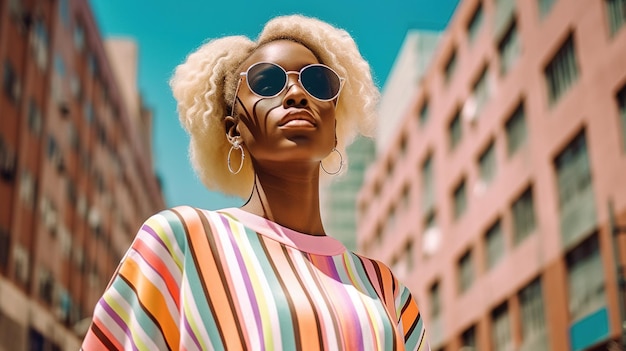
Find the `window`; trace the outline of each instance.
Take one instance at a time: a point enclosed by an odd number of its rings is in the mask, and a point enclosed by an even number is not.
[[[544,306],[542,293],[541,280],[537,278],[521,290],[518,295],[520,306],[521,329],[522,343],[524,346],[529,345],[537,345],[536,342],[542,335],[546,335],[546,329],[544,311]],[[547,350],[547,343],[546,342],[543,349]],[[523,349],[529,350],[532,349],[527,347]],[[531,348],[535,350],[539,348]]]
[[[89,101],[86,101],[84,104],[83,109],[84,117],[86,121],[90,124],[94,121],[95,117],[93,106]]]
[[[474,277],[474,272],[472,256],[471,250],[469,250],[458,260],[459,282],[459,291],[462,293],[466,291],[470,288],[473,283]]]
[[[77,20],[75,23],[74,27],[73,36],[74,46],[77,52],[82,52],[85,46],[85,35],[84,28],[81,22],[82,21]]]
[[[488,69],[486,66],[482,71],[478,79],[474,84],[472,94],[472,98],[474,99],[475,107],[475,111],[472,117],[476,117],[480,112],[489,99],[490,95],[490,90],[488,78]]]
[[[48,135],[47,142],[46,153],[47,157],[52,163],[56,163],[57,158],[60,157],[60,153],[58,145],[54,136],[50,135]]]
[[[27,285],[29,278],[29,254],[25,247],[19,243],[16,243],[13,250],[14,272],[14,276],[17,283],[23,286]]]
[[[435,228],[437,224],[436,221],[436,214],[434,211],[430,211],[426,217],[425,219],[424,228],[426,229]]]
[[[405,134],[403,134],[400,140],[399,148],[401,157],[402,157],[406,156],[407,146],[407,138]]]
[[[483,153],[479,156],[480,180],[486,184],[490,183],[494,178],[497,171],[497,163],[495,150],[495,146],[493,141],[491,141]]]
[[[28,123],[29,129],[34,135],[38,137],[41,133],[42,129],[42,123],[43,119],[41,111],[35,99],[31,97],[29,101],[28,108]]]
[[[396,220],[396,210],[395,205],[389,208],[387,215],[387,219],[386,223],[385,232],[389,232],[395,228]]]
[[[69,26],[70,20],[69,0],[60,0],[59,5],[59,17],[61,18],[62,22],[65,26]]]
[[[69,77],[69,81],[70,91],[73,97],[77,99],[81,103],[83,99],[83,93],[80,79],[79,78],[76,74],[70,74]]]
[[[507,121],[505,126],[507,139],[507,149],[509,155],[513,155],[526,142],[527,136],[527,130],[525,118],[524,106],[521,102]]]
[[[617,101],[619,112],[620,122],[622,141],[624,151],[626,151],[626,85],[618,92],[617,97]]]
[[[507,73],[513,66],[516,62],[521,52],[521,48],[520,41],[515,22],[513,22],[508,29],[500,42],[498,46],[498,49],[500,57],[500,72],[503,74]]]
[[[457,219],[461,217],[466,210],[467,204],[467,199],[465,183],[465,179],[463,179],[457,186],[454,191],[454,218]]]
[[[435,319],[439,317],[441,312],[441,299],[440,286],[439,281],[432,284],[429,290],[430,301],[431,315],[431,319]]]
[[[6,142],[4,138],[0,134],[0,179],[6,181],[10,181],[14,180],[15,174],[17,167],[17,154],[15,150]]]
[[[448,132],[450,140],[450,150],[454,150],[459,143],[462,137],[462,127],[460,115],[460,111],[457,111],[454,117],[450,123],[448,127]]]
[[[5,93],[9,100],[15,103],[19,101],[21,94],[21,84],[18,77],[16,72],[13,66],[9,61],[5,60],[4,64],[3,75],[3,82],[2,86]]]
[[[615,34],[626,22],[626,0],[605,0],[608,14],[609,22],[609,26],[611,35]]]
[[[419,111],[419,124],[420,126],[424,126],[427,122],[429,117],[429,103],[427,99],[425,99],[422,103],[422,105]]]
[[[51,272],[46,268],[40,267],[39,273],[38,284],[39,298],[43,301],[48,304],[52,304],[53,299],[54,287],[54,280]]]
[[[471,350],[478,350],[477,347],[476,326],[471,326],[462,333],[461,338],[461,348],[467,347]]]
[[[568,37],[547,66],[544,71],[546,81],[548,89],[549,101],[552,104],[556,102],[574,83],[578,77],[578,71],[577,62],[575,54],[575,48],[573,36],[570,34]]]
[[[504,257],[505,249],[503,234],[501,226],[500,220],[497,220],[486,232],[485,236],[487,260],[487,267],[488,269],[492,268]]]
[[[470,43],[474,41],[481,27],[483,20],[483,12],[482,3],[479,3],[470,20],[467,27],[468,35]]]
[[[453,51],[447,61],[445,65],[444,74],[446,83],[449,83],[455,71],[456,67],[456,59],[457,61],[456,55],[456,51]]]
[[[435,199],[435,176],[434,178],[432,155],[429,155],[426,159],[422,165],[421,173],[422,177],[422,202],[423,212],[426,213],[430,211],[433,208]]]
[[[32,174],[28,169],[24,168],[21,173],[20,180],[19,190],[20,198],[23,204],[26,208],[33,209],[35,204],[36,194],[36,186],[34,178]]]
[[[571,204],[576,200],[576,193],[583,191],[591,186],[591,177],[589,165],[589,161],[587,151],[585,134],[582,132],[577,135],[563,151],[559,154],[555,160],[555,166],[558,172],[559,190],[559,198],[561,207],[566,207]]]
[[[532,187],[528,187],[517,200],[516,199],[512,206],[513,220],[514,238],[515,244],[519,243],[534,231],[535,227],[535,219],[533,199],[532,191]]]
[[[11,15],[14,20],[22,20],[23,12],[23,5],[21,0],[9,0],[9,10]]]
[[[88,73],[92,76],[97,76],[99,72],[99,67],[98,62],[94,54],[90,53],[87,56],[87,65]]]
[[[577,134],[572,140],[556,158],[554,162],[557,175],[559,203],[560,207],[560,218],[563,243],[566,246],[574,242],[581,236],[587,234],[594,228],[596,221],[595,200],[592,187],[592,179],[584,130]]]
[[[409,208],[410,207],[411,193],[409,184],[404,184],[402,188],[402,205],[405,210]]]
[[[598,238],[597,234],[593,234],[583,242],[566,255],[568,274],[569,307],[570,317],[570,321],[576,321],[606,305],[605,296],[605,287],[603,266],[599,246]]]
[[[407,240],[402,249],[398,254],[392,261],[391,267],[393,271],[398,277],[402,279],[406,279],[407,274],[410,273],[413,268],[413,241]]]
[[[513,349],[510,322],[507,302],[505,302],[493,310],[491,315],[492,323],[492,336],[493,350],[508,350]]]
[[[544,18],[551,10],[556,0],[538,0],[538,4],[540,16],[540,18]]]
[[[49,38],[48,33],[45,22],[38,18],[35,22],[33,35],[31,43],[33,50],[34,58],[37,65],[41,70],[45,70],[47,68],[48,60],[48,54]]]
[[[437,229],[436,213],[432,209],[426,216],[424,220],[424,225],[422,235],[422,252],[425,259],[427,259],[435,254],[439,250],[442,240],[441,235],[441,231]]]

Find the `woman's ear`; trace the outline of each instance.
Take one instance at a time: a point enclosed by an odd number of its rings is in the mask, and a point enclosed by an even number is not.
[[[240,132],[239,134],[238,127],[239,119],[235,117],[231,116],[226,116],[224,120],[224,124],[225,128],[226,136],[228,140],[231,144],[237,139],[240,137]]]

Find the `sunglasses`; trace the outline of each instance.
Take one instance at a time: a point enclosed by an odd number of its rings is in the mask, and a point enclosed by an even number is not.
[[[298,71],[287,71],[277,64],[269,62],[259,62],[252,65],[244,72],[240,73],[241,76],[246,76],[246,80],[249,90],[258,96],[268,98],[275,97],[284,91],[287,87],[289,74],[298,74],[298,81],[307,93],[314,98],[321,101],[331,101],[338,97],[344,81],[336,72],[326,65],[320,64],[311,64],[304,67]]]

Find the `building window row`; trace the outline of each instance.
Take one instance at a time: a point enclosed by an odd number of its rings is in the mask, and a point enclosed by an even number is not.
[[[605,284],[605,275],[600,251],[598,235],[595,233],[589,236],[565,255],[564,259],[567,266],[567,273],[569,315],[570,323],[574,324],[607,306]],[[520,312],[519,313],[522,349],[547,350],[548,343],[545,325],[545,308],[543,299],[541,279],[535,279],[517,293]],[[511,346],[511,323],[508,311],[508,302],[504,302],[491,311],[491,326],[492,344],[495,349],[505,349]],[[473,278],[471,250],[463,254],[458,263],[459,269],[459,288],[463,291],[468,289]],[[439,319],[441,314],[440,297],[440,281],[436,280],[429,289],[429,299],[435,307],[431,309],[431,317],[433,321]],[[462,346],[469,346],[476,347],[475,341],[472,337],[476,324],[461,333]]]
[[[527,350],[548,351],[548,336],[546,331],[545,310],[541,279],[536,278],[517,292],[517,299],[507,300],[494,307],[489,313],[489,321],[486,325],[490,330],[490,349],[497,350],[506,350],[514,348],[513,330],[517,325],[521,332],[520,349]],[[482,324],[474,323],[463,330],[459,336],[460,349],[484,350],[487,345],[482,345],[478,337],[479,328],[482,328]],[[429,299],[431,303],[431,322],[440,320],[442,313],[440,285],[440,281],[434,281],[429,290]],[[511,310],[516,303],[520,312],[514,320]]]
[[[535,228],[535,212],[532,194],[532,186],[528,186],[512,203],[510,210],[513,221],[513,228],[514,244],[517,245],[534,232]],[[483,236],[483,241],[485,256],[485,267],[490,270],[497,265],[505,256],[507,249],[505,238],[505,231],[500,218],[498,218],[488,227]],[[470,247],[461,257],[457,263],[457,267],[459,278],[459,292],[463,293],[472,285],[476,276],[472,262],[473,251]]]

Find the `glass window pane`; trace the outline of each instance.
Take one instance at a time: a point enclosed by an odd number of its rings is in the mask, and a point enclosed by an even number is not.
[[[487,268],[492,268],[504,257],[505,249],[504,240],[501,225],[499,220],[493,225],[488,229],[485,235],[486,246],[487,252]]]
[[[465,179],[454,189],[454,216],[456,220],[465,212],[467,205],[467,198],[466,194]]]
[[[570,33],[570,35],[556,53],[554,57],[546,67],[544,71],[546,82],[548,86],[549,100],[551,104],[555,103],[569,88],[577,80],[578,72],[577,61],[575,55],[575,49],[573,37]]]
[[[513,204],[512,208],[514,227],[514,235],[515,243],[519,243],[534,231],[535,227],[535,219],[533,198],[531,186],[522,193],[522,194]]]
[[[470,43],[474,41],[481,27],[483,20],[483,14],[482,3],[480,3],[474,12],[468,24],[467,30]]]

